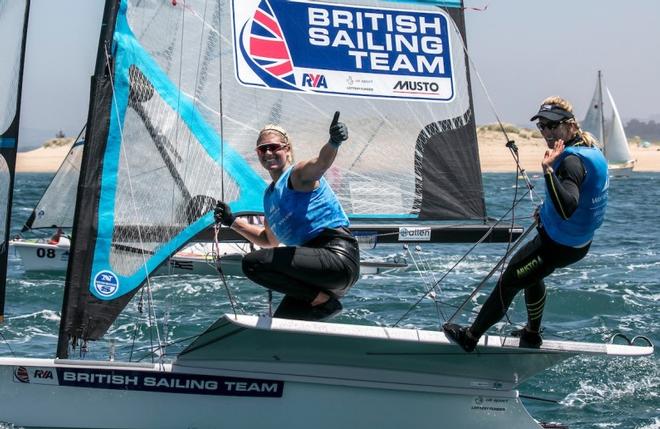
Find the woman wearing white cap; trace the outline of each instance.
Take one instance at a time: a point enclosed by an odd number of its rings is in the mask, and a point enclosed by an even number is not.
[[[520,337],[520,347],[540,347],[542,340],[540,333],[541,323],[546,296],[544,278],[551,274],[555,269],[565,267],[582,259],[588,253],[595,231],[602,223],[607,203],[608,177],[607,163],[593,136],[581,130],[573,114],[571,104],[562,98],[554,96],[544,100],[538,112],[531,120],[538,120],[537,125],[548,146],[542,164],[546,187],[546,197],[536,214],[538,220],[537,235],[520,249],[512,258],[493,291],[470,327],[462,327],[456,324],[445,324],[444,329],[447,335],[455,341],[467,352],[474,350],[480,337],[505,315],[513,299],[520,290],[524,290],[528,317],[527,325],[512,334]]]
[[[359,250],[357,242],[348,229],[349,221],[334,193],[323,176],[333,163],[342,142],[348,139],[348,130],[345,124],[338,122],[340,112],[336,112],[329,130],[330,138],[315,158],[294,163],[290,138],[284,129],[276,125],[266,125],[258,134],[256,150],[261,164],[268,172],[273,180],[264,193],[265,226],[249,224],[246,220],[234,217],[228,205],[219,201],[215,211],[216,222],[229,226],[262,249],[247,254],[243,259],[242,268],[247,277],[260,285],[285,294],[273,317],[309,320],[324,320],[336,314],[343,308],[339,300],[359,278]],[[283,242],[287,247],[277,247]]]

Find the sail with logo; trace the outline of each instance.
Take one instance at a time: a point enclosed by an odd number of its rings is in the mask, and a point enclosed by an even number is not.
[[[11,210],[19,124],[22,79],[29,10],[29,0],[0,0],[0,51],[2,55],[2,65],[0,69],[0,322],[4,317],[5,291],[9,242]]]
[[[0,396],[3,401],[2,419],[26,427],[146,428],[235,427],[306,428],[312,423],[317,427],[437,428],[439,416],[447,427],[505,429],[540,428],[521,403],[517,385],[547,368],[576,355],[651,355],[652,345],[587,344],[551,340],[535,351],[518,347],[518,338],[487,336],[480,344],[484,352],[468,356],[438,331],[300,321],[240,314],[225,315],[189,343],[171,362],[166,360],[160,340],[151,352],[161,358],[146,362],[68,360],[71,345],[101,338],[131,297],[164,259],[211,224],[215,200],[228,201],[236,212],[262,211],[261,196],[267,182],[254,153],[256,133],[267,122],[278,122],[289,130],[297,157],[311,157],[327,139],[327,128],[334,111],[339,109],[352,134],[327,177],[353,219],[407,222],[445,219],[484,220],[484,212],[466,62],[463,51],[464,21],[460,1],[380,1],[190,0],[173,2],[107,0],[92,91],[74,222],[74,238],[65,287],[57,359],[0,358]],[[75,413],[62,413],[73,397],[78,407]],[[387,409],[404,409],[407,413],[382,413]]]
[[[153,7],[141,2],[121,1],[112,36],[100,58],[111,54],[113,74],[97,79],[85,149],[90,153],[81,169],[81,189],[68,281],[70,302],[64,307],[64,330],[70,337],[98,339],[154,269],[212,223],[211,209],[217,199],[229,202],[234,212],[262,212],[262,194],[269,180],[253,152],[259,128],[275,121],[290,131],[296,158],[311,158],[325,142],[328,125],[335,110],[339,110],[352,135],[326,176],[354,225],[366,220],[397,223],[436,220],[475,220],[481,229],[486,218],[468,74],[461,32],[463,21],[459,7],[439,8],[434,4],[411,2],[406,7],[387,1],[365,1],[348,4],[262,0],[223,2],[187,2],[185,7]],[[428,238],[429,232],[407,228],[402,239]]]

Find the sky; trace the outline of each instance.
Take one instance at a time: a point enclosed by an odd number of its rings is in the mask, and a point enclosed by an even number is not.
[[[594,90],[598,69],[603,71],[606,83],[613,95],[624,121],[631,118],[660,121],[660,26],[656,23],[660,16],[660,0],[465,0],[468,50],[474,66],[471,72],[477,124],[495,123],[496,115],[504,122],[531,127],[529,119],[537,110],[542,100],[549,95],[562,95],[573,103],[577,117],[583,117]],[[69,136],[76,136],[84,124],[87,115],[90,77],[93,72],[104,0],[32,0],[31,5],[23,90],[19,152],[39,146],[61,129]],[[477,73],[486,88],[481,87]]]

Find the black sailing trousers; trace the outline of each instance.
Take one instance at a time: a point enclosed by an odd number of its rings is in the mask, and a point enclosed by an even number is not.
[[[540,329],[545,302],[546,290],[543,279],[552,273],[555,269],[565,267],[578,261],[585,257],[590,247],[591,243],[579,248],[562,245],[550,239],[541,226],[536,236],[515,253],[499,281],[480,311],[470,329],[471,333],[477,338],[481,336],[504,316],[517,293],[521,290],[525,290],[525,299],[528,315],[528,328],[537,333]]]
[[[242,262],[243,271],[248,278],[258,284],[306,303],[311,303],[321,291],[335,298],[341,298],[359,278],[359,248],[356,240],[347,228],[336,229],[326,229],[313,239],[299,247],[280,247],[257,250],[246,255]]]

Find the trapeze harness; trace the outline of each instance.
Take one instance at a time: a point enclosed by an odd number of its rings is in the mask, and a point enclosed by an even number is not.
[[[583,141],[578,137],[568,142],[565,149],[553,165],[554,172],[545,173],[546,197],[539,211],[540,220],[536,236],[515,253],[495,288],[487,300],[470,329],[471,333],[478,338],[503,317],[517,293],[524,288],[528,319],[528,329],[539,333],[545,303],[546,291],[543,279],[552,273],[555,269],[565,267],[582,259],[588,252],[596,229],[602,225],[607,203],[608,179],[607,162],[599,149],[580,145]]]
[[[319,186],[311,192],[302,192],[294,190],[290,181],[293,165],[275,182],[268,187],[264,195],[264,207],[265,217],[271,229],[279,241],[287,246],[259,250],[249,253],[243,258],[242,267],[245,274],[249,279],[263,286],[309,304],[322,291],[336,298],[341,298],[359,277],[359,250],[357,241],[348,229],[349,221],[334,193],[323,176],[319,181]]]

